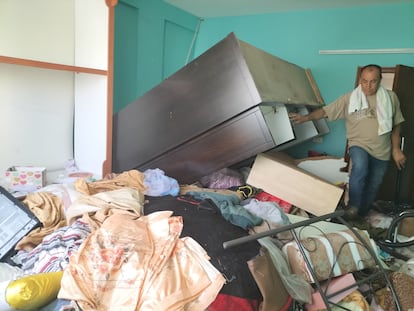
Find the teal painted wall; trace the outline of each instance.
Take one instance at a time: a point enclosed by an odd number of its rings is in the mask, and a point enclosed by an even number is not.
[[[193,53],[193,42],[199,19],[196,17],[165,3],[161,0],[120,0],[115,8],[114,78],[114,112],[117,112],[186,64],[187,58],[192,59]]]
[[[356,76],[356,70],[358,66],[376,62],[382,66],[394,66],[398,64],[414,66],[414,54],[323,55],[319,55],[319,50],[344,49],[409,48],[414,48],[414,3],[398,4],[364,7],[349,9],[335,9],[312,11],[290,12],[271,14],[206,19],[201,24],[195,47],[195,56],[199,55],[226,36],[229,32],[235,32],[238,38],[281,58],[311,70],[324,100],[328,104],[339,96],[353,88]],[[308,142],[288,151],[295,157],[305,157],[308,150],[315,150],[337,156],[343,156],[346,141],[343,121],[329,123],[330,133],[324,137],[322,143]]]
[[[334,9],[241,16],[204,19],[200,24],[199,18],[169,5],[160,0],[120,0],[115,11],[114,110],[116,112],[155,86],[171,74],[205,51],[230,33],[235,32],[238,38],[290,62],[311,70],[324,100],[327,104],[354,87],[357,67],[369,63],[377,63],[383,66],[394,66],[398,64],[414,66],[414,54],[319,55],[319,50],[348,49],[405,48],[414,48],[414,3],[362,7],[349,9]],[[322,143],[309,142],[288,150],[294,157],[304,157],[310,149],[342,157],[345,146],[345,132],[343,120],[329,123],[330,133],[323,137]]]

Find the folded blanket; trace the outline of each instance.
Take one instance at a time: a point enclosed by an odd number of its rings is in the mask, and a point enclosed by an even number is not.
[[[376,108],[378,124],[378,136],[389,132],[392,130],[392,111],[391,100],[389,95],[387,91],[384,87],[380,86],[377,91],[376,96],[377,103]],[[351,94],[349,107],[347,112],[351,113],[368,108],[368,103],[365,95],[361,89],[361,85],[359,85]]]

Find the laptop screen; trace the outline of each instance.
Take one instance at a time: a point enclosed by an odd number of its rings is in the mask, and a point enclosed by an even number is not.
[[[35,215],[20,201],[2,187],[0,187],[0,259],[7,255],[13,249],[20,239],[27,235],[33,229],[41,224]]]

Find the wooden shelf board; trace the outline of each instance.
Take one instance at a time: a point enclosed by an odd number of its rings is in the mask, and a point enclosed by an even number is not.
[[[27,59],[19,58],[4,56],[0,56],[0,63],[5,63],[17,65],[34,67],[47,69],[58,70],[68,71],[80,73],[85,73],[101,75],[107,75],[107,71],[105,70],[91,68],[66,65],[46,62]]]

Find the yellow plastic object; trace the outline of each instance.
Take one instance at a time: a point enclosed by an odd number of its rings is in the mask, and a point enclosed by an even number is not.
[[[36,274],[24,277],[10,282],[6,290],[5,297],[7,302],[12,308],[22,310],[35,310],[47,304],[56,298],[59,291],[63,272],[51,272],[47,273]]]

